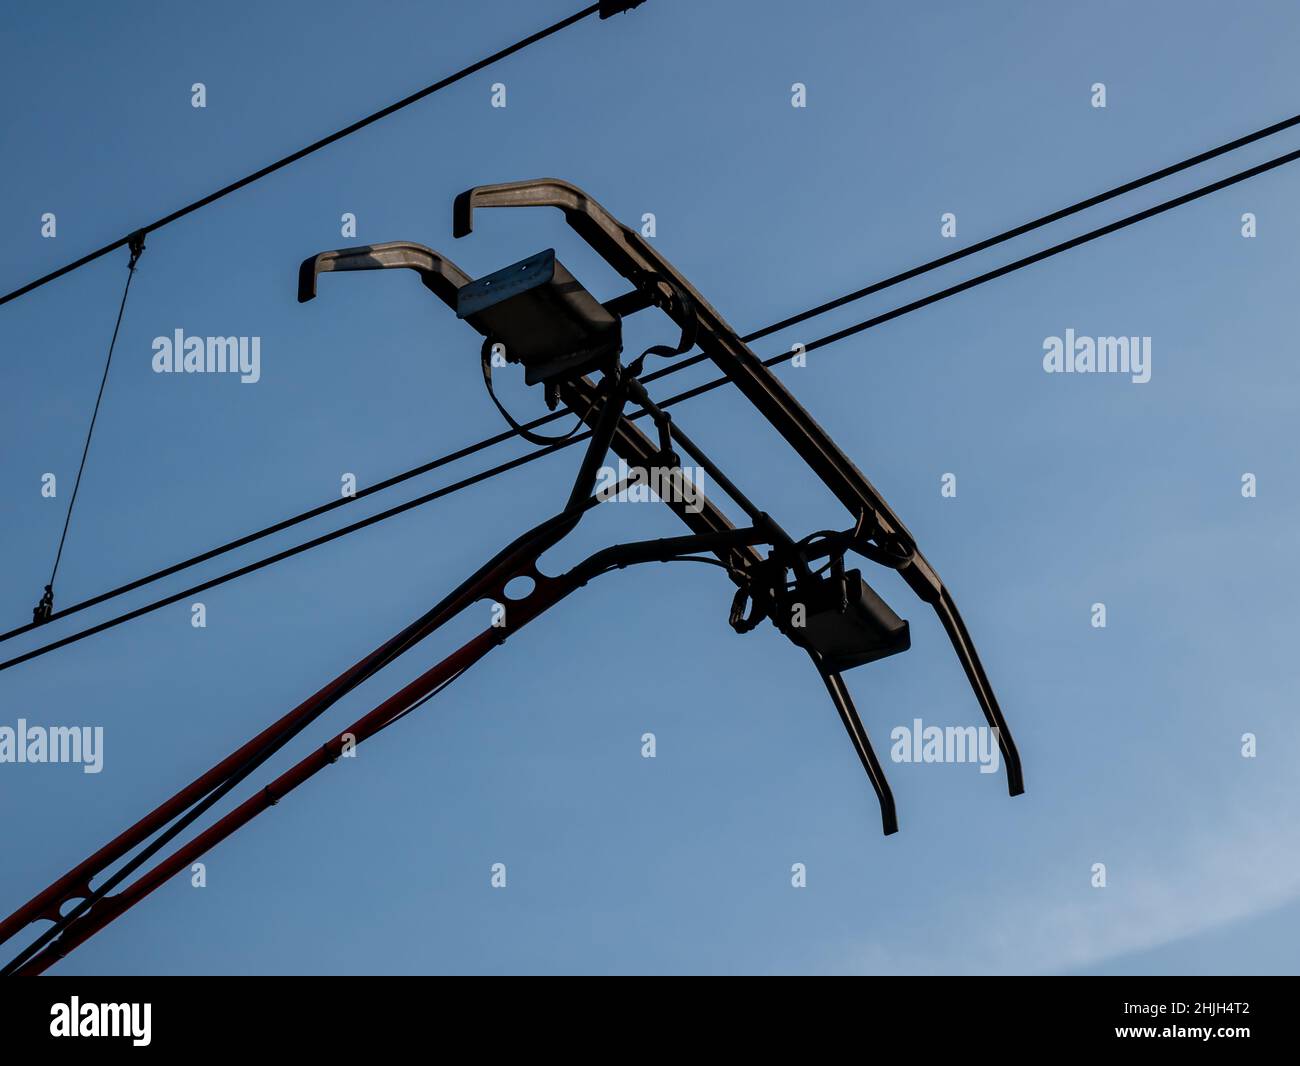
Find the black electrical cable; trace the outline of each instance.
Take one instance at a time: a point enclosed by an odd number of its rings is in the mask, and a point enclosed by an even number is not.
[[[1289,118],[1088,198],[956,251],[904,271],[771,324],[741,338],[746,344],[907,281],[1053,223],[1240,148],[1300,125],[1300,114]],[[642,380],[647,383],[698,364],[708,358],[700,353],[645,376]]]
[[[734,568],[730,567],[725,563],[718,559],[705,556],[685,555],[672,557],[665,561],[672,562],[693,562],[705,564],[721,568],[730,573],[734,573]]]
[[[801,347],[806,352],[832,344],[993,280],[1119,231],[1300,159],[1300,150],[1295,150],[1148,208],[947,288],[822,337]],[[796,353],[791,351],[763,361],[769,367],[789,361]],[[698,395],[727,382],[725,377],[711,382],[701,389],[690,390],[689,395]]]
[[[375,734],[391,726],[405,717],[411,714],[443,691],[451,684],[462,676],[467,670],[462,669],[447,679],[430,692],[419,698],[408,707],[401,711],[376,728]]]
[[[597,2],[565,18],[422,89],[302,148],[289,155],[155,221],[85,256],[0,297],[0,306],[128,244],[135,233],[147,235],[184,217],[384,118],[598,12],[602,6]]]
[[[1300,114],[1286,119],[1100,193],[944,256],[844,295],[768,326],[746,338],[746,342],[761,338],[939,268],[1066,218],[1233,151],[1300,125]]]
[[[1300,150],[1296,150],[1133,214],[1002,266],[834,332],[800,346],[802,352],[807,353],[840,341],[1011,273],[1211,194],[1300,159]],[[676,394],[657,405],[663,409],[697,397],[729,383],[730,379],[723,376]],[[761,361],[768,368],[790,361],[798,352],[788,351]],[[696,355],[669,369],[702,361],[706,356]],[[643,382],[664,374],[647,375]]]
[[[1299,159],[1299,149],[1273,159],[1018,260],[802,345],[806,354],[1048,258]],[[289,549],[175,595],[147,605],[1,663],[0,671],[230,580],[269,565],[527,463],[589,438],[589,432],[526,454],[474,476]],[[730,380],[723,376],[679,393],[658,404],[661,410],[715,390]],[[642,379],[648,382],[707,357],[701,355],[684,360]],[[769,368],[791,360],[795,352],[784,352],[763,361]],[[480,442],[456,453],[459,458],[489,446],[487,442]],[[528,423],[529,427],[564,416],[560,412]],[[488,439],[494,443],[514,436],[513,431]],[[0,636],[1,641],[33,627],[28,626]],[[638,419],[647,413],[643,408],[629,417]],[[60,617],[81,608],[81,604],[62,612]],[[108,593],[94,601],[101,602],[117,593]],[[402,474],[387,483],[393,484],[406,478]],[[179,564],[167,572],[175,572],[188,564]],[[293,518],[277,528],[284,528],[295,523]],[[153,578],[146,578],[131,587],[138,587]],[[258,539],[256,534],[242,542]],[[205,557],[221,553],[216,549]],[[335,501],[325,509],[344,501]]]
[[[574,436],[585,424],[599,398],[598,394],[593,396],[585,414],[577,417],[572,427],[563,434],[552,436],[537,434],[531,431],[528,426],[517,421],[513,415],[497,396],[493,383],[493,366],[492,361],[497,343],[489,337],[482,342],[480,359],[482,377],[487,395],[503,418],[511,428],[513,434],[518,436],[530,443],[543,446],[561,443]],[[553,405],[552,394],[548,385],[548,404]]]

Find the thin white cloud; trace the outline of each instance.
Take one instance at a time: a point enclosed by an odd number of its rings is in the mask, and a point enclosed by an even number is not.
[[[1108,866],[1108,888],[1095,889],[1080,875],[1064,899],[1060,881],[1039,884],[1037,893],[1021,889],[1010,897],[987,897],[968,902],[949,918],[964,932],[951,940],[951,951],[913,950],[905,943],[878,942],[856,950],[847,968],[858,973],[1049,974],[1088,968],[1125,955],[1148,950],[1274,909],[1300,897],[1300,804],[1294,794],[1281,792],[1265,797],[1255,794],[1251,810],[1236,806],[1215,829],[1194,828],[1176,848],[1155,848],[1113,856]]]

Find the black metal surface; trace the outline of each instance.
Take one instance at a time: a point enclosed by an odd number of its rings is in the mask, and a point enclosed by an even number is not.
[[[503,344],[507,361],[523,363],[528,385],[544,384],[609,366],[621,351],[621,321],[594,298],[548,250],[462,285],[456,295],[456,313],[488,340]]]
[[[909,627],[862,578],[859,570],[812,579],[794,593],[786,603],[783,621],[792,640],[816,653],[828,669],[839,673],[910,649]],[[802,626],[792,625],[791,614],[800,611]]]
[[[869,737],[853,703],[848,689],[839,673],[826,669],[814,652],[813,660],[850,738],[852,744],[879,800],[884,836],[898,832],[898,824],[895,803],[888,781],[871,745]]]

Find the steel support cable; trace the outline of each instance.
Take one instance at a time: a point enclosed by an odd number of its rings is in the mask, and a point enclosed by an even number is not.
[[[58,544],[49,582],[44,589],[44,594],[33,613],[33,624],[39,624],[49,619],[53,610],[55,582],[87,460],[94,431],[108,378],[114,351],[136,267],[144,248],[144,234],[135,234],[130,239],[130,255],[127,274],[115,322],[107,352],[102,375],[83,446],[83,450]]]
[[[171,213],[160,218],[138,230],[16,289],[0,297],[0,306],[127,245],[135,233],[146,235],[156,231],[281,169],[459,81],[576,23],[601,10],[603,5],[597,2],[474,63],[294,152]]]
[[[743,336],[742,341],[749,343],[844,305],[902,283],[1195,166],[1299,125],[1300,119],[1297,115],[1150,173],[966,247],[891,276]],[[514,438],[514,431],[499,433],[393,476],[357,492],[354,497],[333,500],[213,548],[51,614],[49,620],[56,620],[99,604],[319,516],[345,504],[379,492]],[[697,355],[675,362],[640,379],[647,384],[698,364],[704,357]],[[566,412],[558,411],[522,424],[530,432],[566,416]],[[0,643],[29,631],[38,623],[34,622],[0,633]]]
[[[801,345],[804,353],[814,351],[1135,224],[1300,159],[1300,150],[1296,150],[1209,184],[921,298]],[[238,569],[187,590],[146,605],[0,663],[0,672],[46,653],[277,562],[528,463],[589,438],[589,431],[526,454],[463,480]],[[658,404],[661,410],[710,392],[729,382],[725,375],[679,393]],[[707,358],[699,354],[642,378],[647,383]],[[768,368],[791,360],[795,352],[784,352],[762,361]],[[31,625],[0,636],[0,641],[31,629]],[[463,456],[488,445],[483,442],[460,451]],[[645,408],[627,416],[633,420],[647,415]],[[537,425],[557,417],[550,414],[527,425]],[[496,438],[502,440],[514,436],[513,430]]]

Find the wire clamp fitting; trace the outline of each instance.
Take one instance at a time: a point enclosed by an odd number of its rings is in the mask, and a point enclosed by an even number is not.
[[[617,14],[628,12],[642,4],[646,0],[600,0],[599,7],[599,19],[604,20]]]
[[[131,254],[128,266],[129,270],[133,271],[145,247],[145,240],[146,234],[144,230],[138,230],[133,233],[127,238],[129,250]]]
[[[52,584],[46,584],[42,597],[33,611],[33,624],[43,624],[49,620],[53,611],[53,593]]]

